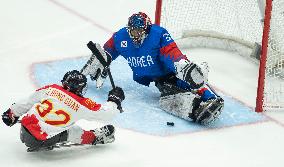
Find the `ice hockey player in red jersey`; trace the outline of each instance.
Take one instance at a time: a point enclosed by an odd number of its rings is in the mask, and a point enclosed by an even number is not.
[[[104,45],[104,49],[109,58],[113,61],[119,56],[123,56],[127,61],[133,72],[133,80],[142,85],[147,86],[152,82],[156,82],[154,83],[161,93],[161,97],[159,102],[162,109],[181,118],[203,124],[209,124],[213,122],[219,117],[224,105],[223,99],[214,92],[207,84],[208,67],[206,63],[202,63],[198,64],[190,60],[181,52],[169,33],[166,29],[158,25],[152,24],[149,17],[144,12],[138,12],[129,17],[127,26],[122,28],[113,34],[109,40]],[[91,79],[96,81],[97,87],[101,87],[104,79],[107,76],[105,70],[100,66],[85,68],[86,64],[82,71],[86,75],[90,75]],[[96,61],[92,56],[89,60]],[[95,62],[88,64],[96,64]]]
[[[3,122],[8,126],[13,126],[16,122],[21,122],[21,133],[20,137],[22,142],[28,147],[28,151],[35,151],[43,149],[53,149],[54,146],[59,143],[86,144],[91,144],[89,145],[112,143],[115,139],[114,137],[115,129],[113,125],[108,125],[91,130],[85,130],[75,124],[79,119],[94,120],[109,120],[116,114],[121,112],[117,108],[120,106],[125,97],[122,89],[118,87],[111,90],[108,95],[108,101],[104,104],[99,104],[88,98],[83,97],[87,87],[87,77],[76,70],[66,72],[62,80],[62,86],[55,84],[43,87],[37,90],[26,100],[12,104],[10,108],[2,115]],[[21,121],[17,120],[21,117]]]

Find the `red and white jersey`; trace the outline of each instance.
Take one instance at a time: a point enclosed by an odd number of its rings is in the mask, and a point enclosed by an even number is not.
[[[29,132],[39,140],[45,140],[53,136],[66,130],[71,126],[77,121],[81,119],[92,120],[108,120],[112,118],[116,113],[119,113],[117,106],[114,102],[106,102],[104,105],[98,104],[90,99],[78,96],[64,89],[60,85],[52,84],[39,89],[26,100],[12,105],[11,109],[15,116],[21,116],[26,114],[22,119],[21,124],[29,130]]]

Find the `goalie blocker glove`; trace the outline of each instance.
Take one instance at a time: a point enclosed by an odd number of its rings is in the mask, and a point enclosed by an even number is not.
[[[176,73],[177,78],[181,79],[181,80],[185,81],[189,84],[192,89],[198,89],[202,87],[207,83],[208,75],[208,66],[206,62],[204,62],[199,65],[194,63],[195,62],[190,62],[187,60],[180,60],[179,62],[175,62],[174,64],[176,69],[177,75]]]
[[[111,55],[102,49],[100,45],[96,43],[96,44],[91,41],[87,44],[87,45],[90,50],[91,50],[93,54],[92,55],[84,66],[81,70],[81,73],[87,76],[88,75],[90,75],[91,80],[96,81],[96,86],[97,88],[101,88],[103,84],[105,79],[108,75],[109,66],[112,60]]]
[[[8,110],[2,114],[2,121],[8,126],[13,126],[18,121],[19,117],[16,117],[13,113],[10,108]]]
[[[116,87],[110,91],[108,95],[108,100],[106,101],[111,101],[117,104],[117,109],[121,110],[122,112],[121,107],[122,109],[121,104],[121,103],[125,98],[124,92],[123,92],[122,88],[118,87]]]

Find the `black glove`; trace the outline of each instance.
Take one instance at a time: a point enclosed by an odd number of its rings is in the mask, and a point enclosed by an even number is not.
[[[16,117],[12,112],[10,108],[5,112],[3,113],[2,118],[3,122],[8,126],[13,126],[18,121],[19,117]]]
[[[107,73],[108,68],[104,68],[101,74],[101,77],[105,79],[108,75],[108,71]]]
[[[109,68],[104,68],[101,72],[101,68],[100,70],[99,68],[95,74],[90,74],[90,78],[92,81],[96,81],[99,77],[100,76],[103,78],[101,79],[105,79],[108,75],[107,71],[108,69]]]
[[[121,103],[125,98],[124,92],[123,92],[122,88],[118,87],[116,87],[110,91],[108,95],[108,100],[106,101],[111,101],[116,103],[118,107],[117,107],[120,111],[122,107],[121,108]]]

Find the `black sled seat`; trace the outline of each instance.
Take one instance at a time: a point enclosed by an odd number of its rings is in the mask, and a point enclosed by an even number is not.
[[[67,131],[63,131],[63,132],[56,135],[51,138],[44,141],[38,140],[23,126],[21,126],[20,134],[20,138],[23,144],[24,143],[28,148],[28,150],[26,151],[30,152],[42,149],[43,148],[49,149],[48,148],[52,149],[55,144],[58,143],[62,142],[67,141],[67,137],[68,137]]]

